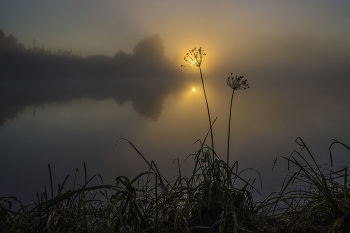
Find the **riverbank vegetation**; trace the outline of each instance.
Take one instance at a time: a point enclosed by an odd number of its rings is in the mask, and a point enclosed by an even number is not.
[[[245,180],[241,178],[242,171],[238,171],[238,161],[231,167],[216,155],[213,157],[210,148],[201,143],[200,149],[190,156],[195,160],[191,176],[182,175],[180,164],[178,160],[173,161],[178,164],[178,176],[170,180],[163,177],[154,161],[149,161],[135,148],[148,165],[150,169],[141,173],[133,179],[123,176],[117,177],[114,185],[104,185],[101,180],[101,185],[88,185],[95,179],[101,179],[97,174],[89,179],[85,168],[85,181],[81,184],[76,183],[76,175],[74,181],[74,187],[70,188],[65,186],[68,176],[55,192],[51,180],[50,187],[43,192],[37,194],[37,200],[29,205],[24,205],[14,197],[0,197],[0,228],[2,232],[272,232],[349,232],[350,205],[349,194],[348,168],[333,170],[331,166],[327,169],[320,167],[304,142],[298,137],[297,142],[300,146],[300,151],[294,151],[290,157],[281,157],[292,171],[285,180],[279,192],[272,193],[262,201],[253,200],[253,192],[259,192],[255,180]],[[338,141],[333,141],[330,150],[336,145],[340,145],[350,149],[348,146]]]

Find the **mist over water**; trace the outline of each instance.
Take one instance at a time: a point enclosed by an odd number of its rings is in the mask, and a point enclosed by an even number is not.
[[[126,101],[132,101],[135,109],[140,115],[155,120],[161,115],[164,98],[170,94],[178,92],[187,84],[186,73],[178,66],[170,62],[165,56],[162,40],[156,35],[142,40],[135,46],[133,54],[126,54],[121,49],[113,58],[98,55],[85,58],[72,55],[68,56],[47,54],[43,52],[32,52],[25,50],[16,50],[12,49],[0,50],[1,78],[1,90],[0,99],[1,103],[0,124],[4,123],[6,119],[12,119],[16,116],[16,112],[22,111],[25,106],[36,106],[59,101],[70,101],[74,99],[87,98],[98,100],[113,98],[118,104],[122,104]]]
[[[115,144],[116,139],[123,138],[129,139],[147,159],[155,161],[161,172],[170,177],[177,174],[177,166],[172,162],[179,157],[184,173],[189,172],[192,164],[191,156],[183,163],[189,155],[200,147],[194,141],[204,138],[208,130],[207,114],[198,71],[192,68],[180,68],[180,63],[170,61],[165,55],[161,38],[157,35],[140,40],[130,55],[120,50],[114,57],[101,56],[79,57],[4,50],[0,52],[0,146],[2,153],[0,160],[0,196],[14,195],[27,202],[33,201],[36,193],[49,183],[47,164],[51,164],[55,187],[69,174],[72,183],[75,168],[79,168],[79,175],[83,177],[83,163],[86,162],[88,174],[101,174],[105,183],[113,182],[117,175],[135,176],[148,168],[137,153],[124,139]],[[250,86],[248,90],[236,92],[233,103],[231,130],[230,162],[239,161],[239,169],[250,167],[257,169],[262,175],[264,192],[268,194],[283,177],[285,170],[281,162],[275,171],[271,171],[275,156],[286,156],[299,147],[293,142],[299,136],[305,140],[321,163],[329,163],[328,147],[334,138],[349,145],[350,116],[349,97],[350,85],[348,59],[342,52],[337,56],[317,47],[310,47],[309,55],[301,57],[302,51],[294,50],[294,56],[282,56],[286,60],[281,60],[281,53],[277,48],[264,46],[255,57],[246,57],[238,61],[234,57],[222,62],[216,68],[210,67],[209,58],[203,66],[203,72],[212,118],[217,117],[214,127],[215,150],[224,160],[226,155],[229,108],[231,90],[225,83],[231,72],[235,75],[244,75]],[[334,153],[338,161],[345,161],[349,153],[340,149]],[[258,177],[255,172],[247,172],[245,177]],[[315,50],[324,55],[329,54],[328,58],[315,56]],[[295,41],[282,46],[293,45]],[[267,55],[271,50],[276,53]],[[311,64],[315,59],[318,64]],[[191,91],[194,86],[197,92]]]

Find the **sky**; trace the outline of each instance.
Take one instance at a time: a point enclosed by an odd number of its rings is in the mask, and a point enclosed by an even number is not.
[[[249,59],[257,53],[265,52],[263,46],[279,46],[275,43],[289,44],[294,42],[305,44],[311,41],[321,46],[328,43],[347,43],[350,35],[349,29],[350,17],[348,13],[350,9],[350,2],[343,0],[332,2],[323,0],[319,1],[249,1],[211,1],[205,0],[181,1],[139,0],[127,1],[105,0],[100,1],[92,0],[74,0],[51,1],[37,0],[32,1],[18,0],[14,1],[2,0],[0,4],[0,26],[7,35],[12,34],[17,37],[27,47],[31,47],[34,37],[38,46],[44,44],[47,49],[55,50],[61,48],[69,50],[71,48],[78,54],[80,50],[86,55],[102,54],[112,56],[121,49],[128,53],[140,39],[157,33],[164,41],[166,54],[171,60],[176,54],[180,54],[195,46],[201,46],[212,54],[212,59],[218,62],[222,59],[231,59],[233,54],[236,59]]]
[[[262,166],[263,159],[256,159],[255,156],[260,153],[267,157],[269,167],[273,162],[273,158],[279,155],[287,155],[294,147],[294,140],[299,136],[303,138],[315,148],[321,148],[325,156],[333,138],[350,145],[350,112],[349,105],[350,81],[350,2],[346,0],[332,1],[320,0],[300,1],[246,0],[238,1],[180,0],[176,1],[142,0],[117,1],[113,0],[32,0],[0,0],[0,27],[8,37],[11,33],[27,48],[31,48],[34,37],[37,46],[54,51],[58,49],[72,50],[73,54],[92,55],[104,55],[112,57],[121,50],[128,54],[133,54],[133,48],[144,38],[148,38],[156,34],[162,39],[165,55],[179,67],[184,63],[183,56],[189,49],[202,47],[207,54],[205,62],[202,67],[213,118],[219,116],[213,132],[221,142],[221,147],[225,149],[228,111],[231,90],[226,85],[227,76],[234,75],[244,75],[250,86],[249,90],[235,93],[234,104],[232,138],[237,154],[241,153],[246,156],[246,160]],[[206,111],[203,100],[201,108],[191,102],[190,94],[179,93],[176,98],[182,103],[175,107],[179,112],[162,105],[173,101],[166,98],[172,85],[168,79],[161,86],[167,90],[158,91],[149,85],[161,85],[153,82],[148,83],[149,90],[139,87],[139,94],[132,93],[125,88],[124,93],[111,95],[117,102],[134,101],[129,107],[141,113],[145,96],[159,96],[161,106],[156,116],[162,126],[168,125],[172,117],[186,121],[181,114],[184,109],[192,114],[189,118],[198,126],[206,123]],[[196,78],[190,81],[200,90],[200,83],[197,71],[186,67],[183,71]],[[130,133],[130,140],[142,144],[147,148],[151,139],[140,136],[135,139]],[[141,126],[152,133],[160,127],[148,122]],[[28,90],[24,94],[40,100],[45,92],[40,92],[38,98]],[[177,126],[172,124],[171,128],[180,139],[182,135]],[[92,90],[89,96],[76,96],[97,99]],[[197,122],[195,113],[203,116],[203,120]],[[193,111],[188,110],[188,106],[193,106]]]

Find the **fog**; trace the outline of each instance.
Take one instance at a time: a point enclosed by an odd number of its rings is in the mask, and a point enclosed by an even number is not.
[[[25,106],[37,106],[54,102],[85,98],[97,100],[104,100],[113,98],[118,104],[122,104],[126,101],[132,101],[135,109],[140,115],[156,120],[161,114],[164,98],[173,93],[179,92],[188,81],[186,74],[179,66],[172,63],[165,57],[162,41],[158,34],[148,38],[142,39],[135,47],[132,54],[127,54],[121,50],[112,58],[100,55],[91,56],[84,58],[73,56],[54,55],[24,50],[15,51],[12,45],[0,51],[1,95],[1,105],[0,124],[4,123],[6,119],[13,119]]]
[[[350,85],[350,61],[349,2],[305,1],[284,2],[276,1],[151,1],[65,1],[51,3],[39,0],[33,2],[13,1],[0,3],[0,20],[3,31],[0,37],[0,125],[2,172],[4,188],[3,194],[21,193],[15,183],[20,180],[17,176],[28,177],[28,189],[39,190],[43,182],[31,187],[45,173],[48,162],[64,168],[58,176],[62,178],[84,162],[96,165],[92,170],[97,173],[101,171],[111,180],[116,174],[141,171],[134,153],[125,142],[114,146],[116,140],[121,137],[129,139],[150,159],[154,159],[165,172],[171,173],[173,159],[183,160],[197,148],[193,142],[204,137],[208,129],[207,113],[198,69],[188,66],[183,59],[187,51],[196,47],[202,47],[207,55],[202,68],[212,119],[217,118],[214,127],[215,150],[223,159],[226,155],[228,118],[232,90],[226,84],[229,74],[246,77],[250,89],[234,92],[231,128],[231,161],[240,161],[240,168],[253,167],[260,171],[266,184],[263,189],[268,192],[282,175],[271,170],[276,156],[287,156],[298,147],[293,140],[302,137],[321,163],[329,163],[329,147],[333,138],[350,145],[349,101]],[[348,160],[349,152],[335,147],[334,157],[341,164]],[[278,163],[283,171],[283,163]]]
[[[25,186],[35,194],[45,182],[46,166],[49,162],[59,170],[58,177],[64,177],[85,161],[93,172],[104,174],[109,182],[120,173],[132,176],[146,167],[127,143],[123,142],[114,147],[114,142],[119,138],[128,138],[148,158],[157,162],[161,170],[169,176],[176,174],[176,168],[171,162],[178,157],[182,164],[197,146],[191,144],[198,139],[203,139],[208,129],[208,125],[204,99],[198,70],[185,63],[182,56],[170,61],[165,55],[165,43],[158,34],[140,40],[135,46],[133,52],[129,54],[119,50],[114,57],[99,55],[85,57],[37,53],[25,50],[11,51],[7,49],[1,51],[1,123],[4,171],[8,174],[17,173],[3,183],[8,187],[3,193],[9,195],[20,187],[12,185],[25,174],[33,180]],[[348,133],[350,129],[348,101],[350,71],[346,54],[346,46],[331,40],[327,46],[301,40],[291,40],[283,38],[275,38],[261,43],[254,51],[257,55],[231,63],[229,57],[215,68],[208,65],[212,60],[209,51],[202,68],[212,119],[218,118],[213,126],[216,152],[224,159],[227,146],[227,131],[231,90],[226,81],[231,72],[235,75],[243,75],[248,81],[250,89],[237,91],[233,101],[231,129],[231,162],[239,161],[240,168],[253,167],[260,171],[263,177],[265,194],[273,189],[279,171],[271,171],[274,159],[279,156],[287,156],[298,147],[293,141],[298,137],[302,137],[314,152],[317,160],[323,163],[329,163],[329,146],[333,138],[345,143],[350,141]],[[347,161],[348,151],[334,152],[335,161]],[[191,161],[181,166],[190,171]],[[124,169],[132,164],[133,169]],[[196,92],[190,91],[195,86]],[[40,183],[37,176],[42,176]]]

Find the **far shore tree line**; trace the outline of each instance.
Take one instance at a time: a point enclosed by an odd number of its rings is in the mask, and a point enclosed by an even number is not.
[[[135,46],[131,55],[120,50],[112,57],[101,55],[94,55],[83,57],[77,55],[69,56],[43,53],[26,49],[18,43],[16,38],[11,35],[6,37],[1,30],[0,53],[0,127],[8,119],[14,119],[26,106],[37,106],[52,102],[69,101],[73,99],[89,98],[95,100],[102,100],[113,98],[118,104],[122,104],[126,101],[132,101],[133,106],[140,116],[144,116],[156,121],[162,112],[164,99],[171,93],[177,94],[184,90],[192,80],[188,78],[188,73],[178,65],[165,57],[163,42],[159,35],[154,35],[140,40]]]
[[[54,54],[49,50],[45,50],[45,47],[39,48],[34,39],[32,48],[26,49],[23,44],[18,43],[18,38],[12,35],[6,36],[4,32],[0,28],[0,79],[42,79],[40,78],[51,79],[55,78],[64,79],[91,78],[95,79],[106,78],[116,78],[127,79],[139,77],[143,79],[158,78],[172,79],[180,76],[178,66],[165,57],[163,42],[158,34],[142,39],[135,45],[132,55],[120,50],[112,57],[104,55],[93,55],[82,57],[81,53],[73,56],[72,49],[68,50],[59,49]]]
[[[75,55],[72,53],[72,49],[68,50],[62,49],[57,49],[56,52],[53,52],[49,49],[45,50],[45,45],[39,46],[35,43],[37,42],[34,38],[33,40],[33,44],[27,49],[22,43],[18,43],[18,38],[12,35],[6,36],[6,35],[2,29],[0,29],[0,51],[2,50],[15,51],[21,51],[32,52],[42,54],[50,54],[65,56],[81,56],[82,52],[81,49],[79,53]]]

